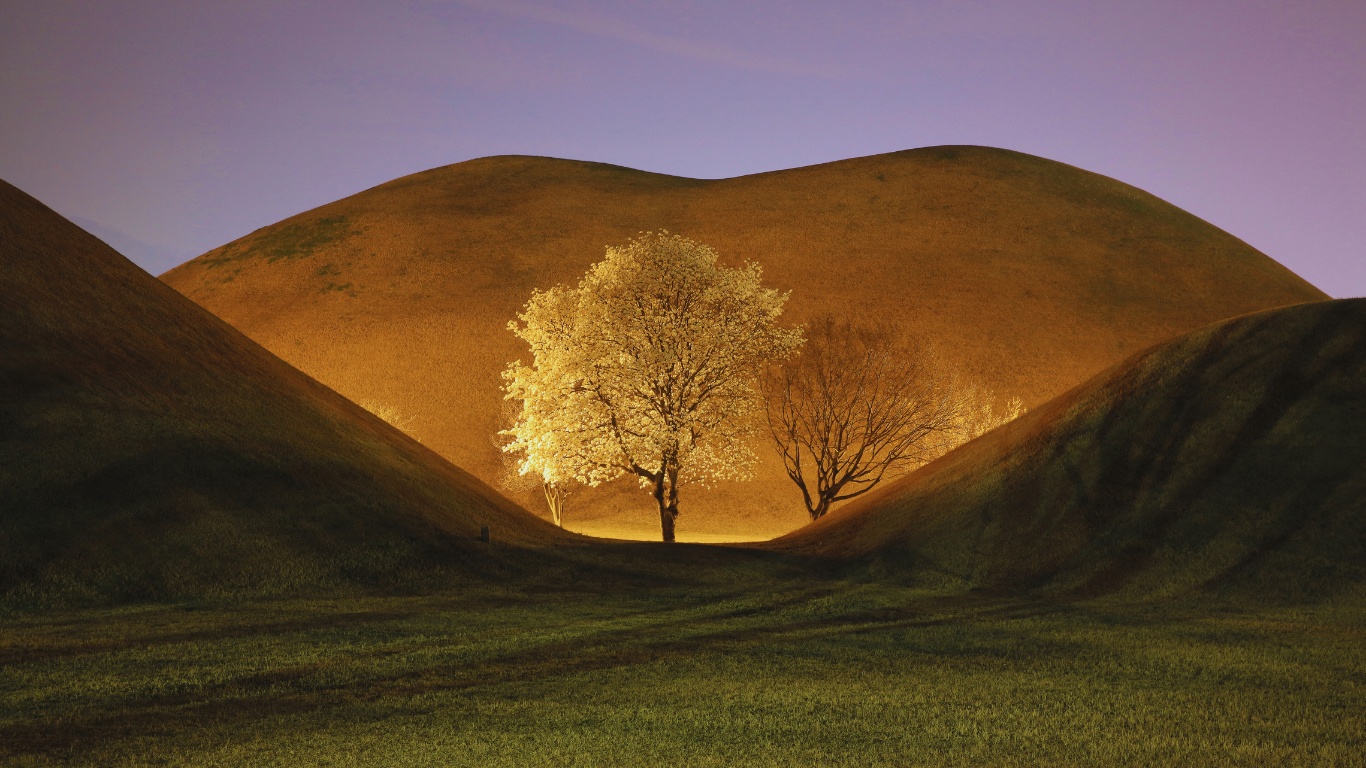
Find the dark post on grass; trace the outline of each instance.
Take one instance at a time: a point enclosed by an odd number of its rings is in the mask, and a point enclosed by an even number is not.
[[[490,543],[490,531],[489,526],[485,525],[481,526],[480,535],[480,541],[484,543]]]

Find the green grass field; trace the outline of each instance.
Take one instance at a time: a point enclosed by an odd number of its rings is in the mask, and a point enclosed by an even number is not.
[[[779,560],[712,549],[705,561],[640,550],[659,570],[691,569],[676,586],[649,588],[647,579],[623,580],[621,589],[565,585],[420,596],[278,601],[230,605],[176,604],[7,615],[0,630],[0,763],[7,765],[938,765],[1360,765],[1366,748],[1366,600],[1344,597],[1335,604],[1292,608],[1172,601],[1161,605],[1043,602],[946,592],[806,573]]]

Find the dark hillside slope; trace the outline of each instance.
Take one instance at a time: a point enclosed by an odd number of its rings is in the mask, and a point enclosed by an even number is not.
[[[15,600],[124,598],[275,592],[342,584],[402,585],[422,574],[443,570],[474,575],[516,569],[516,545],[535,546],[574,538],[530,515],[471,476],[277,358],[21,191],[0,181],[0,594]],[[504,545],[489,548],[476,540],[484,523]]]
[[[986,147],[932,147],[728,179],[702,180],[660,175],[603,164],[533,157],[487,157],[407,176],[253,232],[163,275],[167,282],[290,363],[358,403],[373,403],[400,411],[426,445],[490,483],[498,483],[504,460],[492,442],[501,416],[500,371],[528,351],[506,328],[536,288],[576,283],[609,244],[621,244],[642,230],[668,229],[710,244],[730,266],[750,259],[763,266],[765,284],[792,293],[783,320],[797,324],[825,311],[847,316],[892,317],[938,343],[973,380],[1033,408],[1143,348],[1230,316],[1328,297],[1272,259],[1185,211],[1119,181],[1043,158]],[[685,489],[678,533],[778,535],[808,522],[801,498],[765,442],[754,482]],[[571,501],[567,522],[660,534],[651,499],[628,482],[625,493],[583,492]],[[544,509],[536,490],[520,498],[536,512]]]
[[[1178,594],[1210,589],[1303,599],[1361,586],[1366,575],[1366,299],[1309,304],[1250,315],[1211,326],[1134,357],[1000,430],[995,431],[867,498],[771,544],[776,549],[839,558],[877,556],[921,573],[993,589],[1037,588],[1082,593]]]

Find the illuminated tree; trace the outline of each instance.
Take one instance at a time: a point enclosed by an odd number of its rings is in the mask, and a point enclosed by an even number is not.
[[[553,466],[531,467],[524,466],[524,461],[508,451],[511,438],[508,430],[502,430],[493,437],[493,444],[503,452],[503,469],[498,484],[505,490],[520,493],[541,490],[554,524],[563,528],[568,498],[572,493],[574,482],[555,475]],[[517,422],[520,405],[515,410],[512,401],[504,401],[502,424],[511,426]]]
[[[959,445],[1007,423],[1022,415],[1026,410],[1018,397],[1013,397],[1001,403],[990,389],[955,383],[953,387],[956,415],[954,427],[949,432],[950,440],[938,453],[944,453]]]
[[[813,323],[801,353],[788,364],[773,368],[765,383],[769,429],[787,473],[800,490],[812,520],[822,517],[834,503],[866,493],[887,476],[922,464],[1021,413],[1019,400],[1010,401],[1004,413],[996,413],[990,391],[958,385],[923,345],[906,341],[892,323],[860,326],[826,317]]]
[[[505,450],[522,454],[520,472],[539,475],[549,487],[573,480],[593,487],[629,472],[651,491],[659,510],[663,541],[673,542],[680,484],[688,480],[747,479],[754,457],[749,442],[762,401],[756,384],[766,363],[784,357],[801,343],[801,332],[776,326],[787,296],[760,286],[761,268],[750,262],[735,270],[718,266],[715,250],[675,234],[644,233],[621,248],[608,247],[605,260],[592,266],[576,288],[557,287],[535,293],[510,329],[530,345],[533,359],[529,367],[517,360],[504,373],[506,397],[522,401],[522,409]]]

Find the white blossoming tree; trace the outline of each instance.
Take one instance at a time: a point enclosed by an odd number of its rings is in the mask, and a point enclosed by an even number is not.
[[[593,487],[629,472],[651,491],[659,510],[663,541],[673,542],[680,484],[687,480],[746,479],[754,459],[749,440],[763,406],[757,380],[768,361],[784,358],[802,342],[800,331],[777,326],[787,295],[760,286],[761,267],[752,263],[733,269],[718,266],[714,249],[669,232],[645,233],[621,247],[608,247],[605,260],[592,266],[576,288],[559,287],[536,292],[509,328],[530,345],[533,360],[529,367],[518,360],[504,372],[506,397],[522,403],[517,423],[503,433],[512,438],[503,449],[521,454],[520,472],[538,476],[549,489],[574,480]]]

